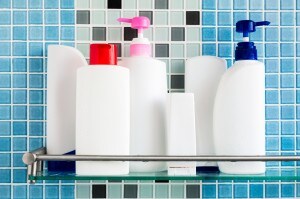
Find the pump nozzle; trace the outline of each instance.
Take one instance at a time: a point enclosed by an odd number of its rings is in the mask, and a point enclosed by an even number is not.
[[[150,20],[146,17],[142,16],[138,17],[130,18],[118,18],[117,21],[122,22],[129,23],[131,24],[131,28],[139,30],[138,31],[138,37],[141,38],[143,37],[143,30],[149,28],[150,24]]]
[[[256,26],[258,26],[269,25],[270,23],[269,21],[265,21],[255,22],[251,20],[241,20],[236,23],[236,32],[243,33],[243,41],[247,42],[248,40],[249,42],[249,33],[251,32],[255,32],[256,30]]]

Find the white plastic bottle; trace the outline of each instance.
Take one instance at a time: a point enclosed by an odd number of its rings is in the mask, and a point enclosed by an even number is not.
[[[235,62],[224,75],[221,80],[218,89],[215,101],[214,114],[214,138],[216,155],[265,155],[265,86],[264,63],[257,61],[257,53],[256,48],[253,42],[249,42],[249,32],[254,32],[256,26],[267,25],[270,23],[265,21],[261,22],[254,22],[250,20],[243,20],[236,23],[236,32],[243,32],[243,42],[238,43],[235,53]],[[218,162],[220,172],[231,174],[257,174],[265,172],[265,162]]]
[[[148,39],[143,37],[142,30],[148,28],[150,23],[149,19],[145,17],[135,17],[132,19],[127,19],[121,18],[117,21],[131,23],[132,28],[138,29],[138,38],[133,39],[130,48],[130,58],[124,58],[119,64],[129,69],[130,69],[131,108],[130,155],[166,155],[165,138],[165,108],[167,89],[166,70],[166,66],[164,62],[151,58],[151,47]],[[165,170],[167,165],[163,162],[130,162],[130,172],[152,172]]]
[[[213,112],[214,102],[215,96],[219,82],[222,76],[226,70],[226,61],[220,58],[212,56],[200,56],[191,58],[186,61],[185,72],[185,92],[194,93],[195,99],[196,123],[197,155],[213,155],[215,154],[213,142]],[[197,165],[200,166],[216,166],[216,162],[198,162]]]
[[[129,155],[129,142],[130,120],[130,102],[129,69],[116,65],[117,61],[117,46],[110,44],[92,44],[90,49],[90,66],[78,69],[77,75],[77,97],[76,128],[76,155]],[[80,175],[117,175],[129,173],[129,162],[112,162],[108,161],[102,162],[88,162],[76,161],[76,173]]]
[[[76,74],[78,68],[87,65],[87,63],[83,55],[76,49],[72,47],[60,45],[49,45],[48,50],[47,79],[47,154],[59,154],[74,153],[75,147],[76,107]],[[70,170],[74,172],[75,166],[74,162],[68,162],[48,161],[48,170],[53,171],[57,170],[59,171]]]
[[[167,96],[166,114],[167,146],[167,155],[190,155],[188,156],[196,155],[196,139],[195,118],[194,93],[169,93]],[[196,175],[196,162],[168,162],[168,175]]]

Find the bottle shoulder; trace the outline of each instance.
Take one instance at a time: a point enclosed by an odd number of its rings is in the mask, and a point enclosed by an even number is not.
[[[141,65],[139,64],[148,65],[165,65],[165,62],[162,61],[151,57],[145,56],[131,56],[133,57],[128,57],[124,58],[120,61],[118,63],[119,65],[124,66],[128,64],[134,64],[134,65],[138,64]]]

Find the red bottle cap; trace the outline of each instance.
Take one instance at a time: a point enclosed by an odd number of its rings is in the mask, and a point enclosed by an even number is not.
[[[117,65],[117,54],[118,50],[117,49],[117,45],[111,44],[91,44],[90,47],[90,65]]]

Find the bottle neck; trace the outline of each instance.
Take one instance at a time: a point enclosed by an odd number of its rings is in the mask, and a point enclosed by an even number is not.
[[[151,45],[149,44],[131,44],[130,47],[130,56],[146,56],[150,57],[151,55]]]

